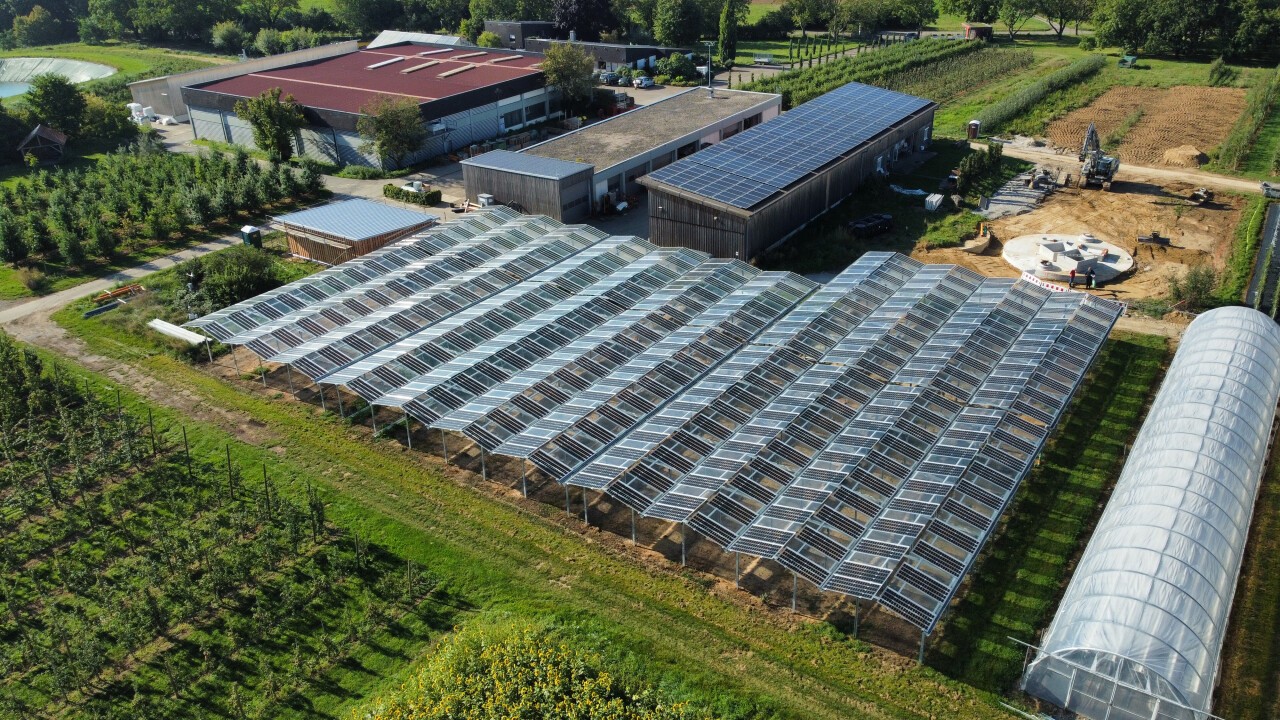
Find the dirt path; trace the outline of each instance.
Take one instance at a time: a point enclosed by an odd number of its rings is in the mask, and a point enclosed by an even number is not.
[[[1118,182],[1130,182],[1164,184],[1180,182],[1193,186],[1202,186],[1222,191],[1251,194],[1261,193],[1258,181],[1230,177],[1195,169],[1164,167],[1153,167],[1122,164],[1117,178]],[[1051,148],[1039,148],[1005,145],[1003,151],[1005,155],[1060,168],[1074,175],[1079,172],[1079,164],[1074,155],[1059,154]],[[973,148],[985,149],[985,142],[973,142]]]

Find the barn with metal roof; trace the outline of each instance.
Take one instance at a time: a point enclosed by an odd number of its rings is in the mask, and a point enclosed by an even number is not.
[[[380,248],[390,242],[434,225],[438,220],[437,216],[363,199],[352,199],[328,204],[276,217],[275,222],[283,228],[291,251],[295,255],[331,265],[338,264]]]
[[[650,240],[658,245],[688,247],[718,256],[746,260],[757,257],[845,199],[867,178],[888,173],[894,163],[929,146],[936,103],[929,100],[853,82],[782,114],[778,119],[751,129],[639,179],[649,191]]]

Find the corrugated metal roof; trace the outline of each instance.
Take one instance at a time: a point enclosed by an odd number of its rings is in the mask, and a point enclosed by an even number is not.
[[[463,161],[463,165],[513,172],[538,177],[559,180],[593,168],[592,164],[536,156],[502,150],[495,150]]]
[[[428,221],[439,221],[439,216],[391,206],[364,199],[351,199],[276,217],[277,222],[354,241],[359,241],[419,225]]]
[[[475,45],[469,41],[456,36],[427,33],[410,32],[390,30],[383,30],[374,40],[369,43],[366,49],[376,49],[405,42],[422,43],[430,43],[442,45],[453,45],[471,47]]]

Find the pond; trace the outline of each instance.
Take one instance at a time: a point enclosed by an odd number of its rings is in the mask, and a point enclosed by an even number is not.
[[[23,94],[30,88],[30,84],[19,82],[0,82],[0,98],[5,98]]]

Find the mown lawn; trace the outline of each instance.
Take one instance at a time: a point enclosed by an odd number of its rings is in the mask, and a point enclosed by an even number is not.
[[[673,567],[645,567],[637,558],[607,547],[618,541],[601,539],[552,507],[525,501],[442,468],[435,458],[405,449],[400,442],[378,439],[310,405],[283,402],[250,383],[233,387],[168,355],[149,350],[132,337],[69,309],[58,314],[57,321],[88,342],[90,351],[129,362],[166,388],[165,396],[182,396],[237,429],[252,417],[253,445],[233,439],[223,430],[160,407],[164,424],[184,422],[199,457],[214,457],[230,446],[234,462],[250,467],[269,462],[285,493],[301,494],[306,481],[323,489],[332,519],[443,578],[441,589],[469,608],[546,618],[573,629],[609,654],[625,659],[665,688],[723,718],[949,718],[983,720],[1007,716],[993,696],[952,681],[934,671],[841,635],[826,626],[765,609],[749,597],[718,590],[703,576]],[[372,687],[395,683],[412,656],[394,669],[365,680],[361,690],[325,706],[322,715],[342,714]]]
[[[993,692],[1005,692],[1015,685],[1021,671],[1025,650],[1007,638],[1033,643],[1048,623],[1124,463],[1128,449],[1155,394],[1170,354],[1165,337],[1116,332],[1104,347],[1087,381],[1033,473],[1025,480],[1005,518],[1002,532],[975,566],[967,592],[963,593],[929,652],[929,662],[953,678]]]

